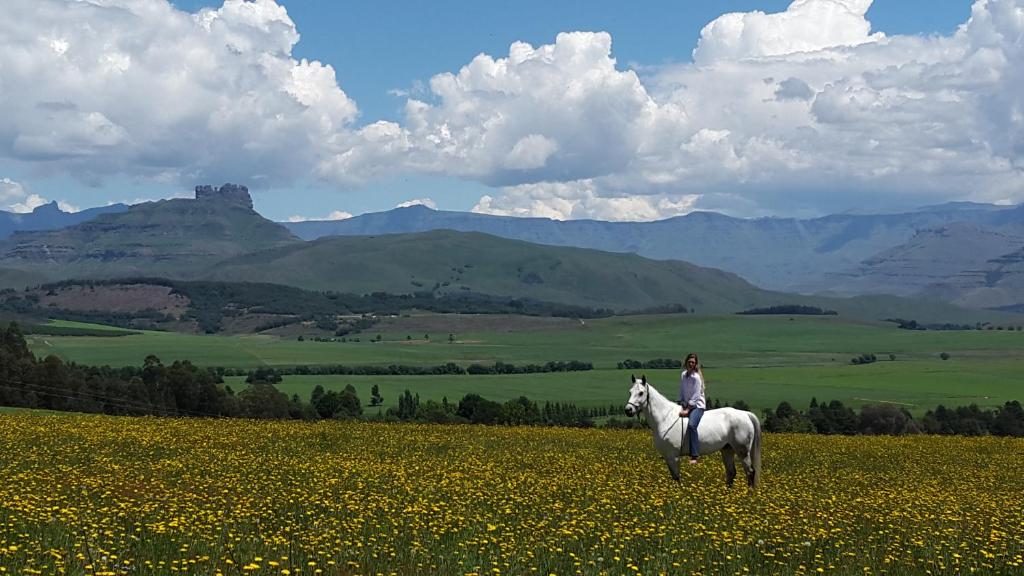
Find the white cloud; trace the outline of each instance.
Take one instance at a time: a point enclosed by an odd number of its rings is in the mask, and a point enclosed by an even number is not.
[[[573,218],[647,219],[712,207],[739,215],[824,213],[860,205],[911,206],[956,200],[1024,202],[1024,0],[976,0],[970,20],[948,36],[888,36],[873,30],[866,16],[872,0],[795,0],[783,13],[726,14],[704,27],[693,51],[694,63],[656,68],[642,76],[618,67],[607,32],[566,32],[547,45],[511,44],[507,56],[478,55],[458,71],[436,74],[426,86],[411,86],[402,121],[357,125],[358,110],[339,85],[330,65],[291,57],[300,34],[284,8],[272,0],[227,0],[220,9],[205,9],[194,15],[177,10],[165,0],[135,1],[7,0],[0,28],[0,109],[0,157],[45,172],[69,173],[91,183],[113,173],[165,182],[243,181],[255,187],[313,176],[346,188],[405,171],[475,180],[496,188],[476,206],[481,211]]]
[[[656,109],[635,72],[618,70],[611,54],[611,38],[607,33],[573,32],[558,34],[555,43],[536,47],[520,42],[512,44],[507,57],[495,58],[482,53],[457,72],[435,75],[429,83],[435,105],[415,98],[407,101],[405,126],[407,146],[406,165],[414,169],[474,179],[493,185],[510,185],[551,180],[564,181],[591,178],[624,169],[635,155],[641,128]]]
[[[870,34],[871,25],[864,17],[873,0],[794,0],[785,12],[769,14],[758,11],[746,13],[732,13],[721,16],[704,27],[692,58],[699,64],[707,64],[716,60],[754,58],[786,55],[801,52],[814,52],[829,48],[858,45],[880,40],[885,36],[880,33]]]
[[[0,202],[4,202],[6,210],[16,213],[30,213],[36,208],[50,203],[50,201],[38,194],[28,192],[22,184],[5,177],[0,179]],[[79,212],[80,208],[60,199],[57,204],[60,209],[66,212]]]
[[[9,204],[10,211],[16,213],[30,213],[36,208],[48,204],[47,200],[37,194],[30,194],[22,200],[24,201]]]
[[[23,198],[26,194],[23,186],[19,183],[8,178],[0,178],[0,201],[5,201]]]
[[[501,60],[481,54],[457,73],[435,75],[430,84],[436,105],[410,99],[404,124],[407,166],[476,180],[499,187],[476,206],[477,211],[565,218],[631,215],[637,219],[673,215],[676,210],[651,199],[668,195],[691,198],[687,206],[719,209],[739,215],[818,214],[867,204],[906,207],[955,200],[1024,200],[1024,65],[1022,0],[977,0],[970,21],[949,37],[888,36],[872,30],[866,16],[871,0],[795,0],[784,13],[726,14],[703,29],[693,63],[660,68],[642,81],[633,72],[617,70],[607,33],[561,34],[554,44],[536,47],[517,42]],[[633,204],[623,200],[632,197],[651,197]],[[577,195],[582,181],[588,196]]]
[[[395,206],[399,208],[421,205],[436,210],[437,206],[436,202],[430,198],[422,198],[420,199],[414,199],[402,202]]]
[[[0,66],[4,89],[0,93],[0,156],[70,174],[90,182],[116,172],[163,181],[171,179],[191,184],[204,181],[289,182],[314,170],[322,159],[336,152],[322,143],[346,139],[358,110],[338,85],[332,68],[317,61],[295,60],[290,52],[300,36],[284,7],[271,0],[226,0],[220,9],[204,9],[194,15],[177,10],[165,0],[88,2],[64,0],[6,0],[0,30]]]
[[[473,207],[473,212],[507,216],[548,218],[556,220],[583,219],[594,219],[608,221],[649,221],[690,213],[694,208],[697,195],[631,195],[615,197],[603,197],[598,195],[594,180],[581,180],[576,182],[526,184],[502,189],[499,197],[485,196]]]
[[[310,217],[295,215],[289,217],[287,222],[323,221],[334,221],[347,219],[353,217],[351,213],[344,211],[334,210],[324,217]]]

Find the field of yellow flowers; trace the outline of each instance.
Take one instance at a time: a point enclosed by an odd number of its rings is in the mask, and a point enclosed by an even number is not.
[[[1018,439],[925,437],[879,438],[766,435],[763,487],[751,496],[745,487],[724,488],[722,463],[713,458],[683,469],[682,483],[674,483],[653,449],[648,432],[324,422],[312,423],[0,414],[0,574],[284,574],[817,574],[905,574],[1024,573],[1023,441]]]

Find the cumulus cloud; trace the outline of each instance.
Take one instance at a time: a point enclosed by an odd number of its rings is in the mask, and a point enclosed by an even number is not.
[[[693,49],[693,62],[650,69],[642,76],[617,64],[607,32],[565,32],[543,46],[514,42],[505,55],[479,54],[458,70],[437,74],[425,85],[394,93],[407,100],[401,120],[359,124],[358,108],[340,87],[330,65],[291,57],[299,34],[284,7],[271,0],[227,0],[222,7],[188,15],[163,0],[135,1],[8,0],[0,28],[0,107],[0,158],[93,181],[107,174],[122,173],[166,182],[227,181],[286,184],[311,175],[336,186],[351,187],[404,171],[474,180],[495,188],[475,206],[481,212],[565,218],[654,219],[697,209],[719,209],[736,215],[811,214],[867,206],[913,206],[952,200],[1024,202],[1024,0],[976,0],[969,20],[947,36],[899,36],[873,31],[866,16],[872,0],[796,0],[779,13],[748,12],[723,15],[704,27],[695,44],[682,41],[680,50]]]
[[[455,74],[439,74],[429,84],[435,103],[410,99],[401,132],[405,158],[415,169],[474,179],[497,187],[474,208],[482,212],[564,218],[599,217],[643,219],[677,214],[676,204],[661,204],[661,197],[686,197],[685,209],[717,209],[739,215],[818,214],[864,205],[903,208],[951,200],[1024,201],[1024,105],[1023,2],[1019,0],[977,0],[970,20],[949,36],[889,36],[872,30],[866,16],[871,0],[797,0],[781,13],[725,14],[703,28],[692,63],[663,67],[643,78],[616,67],[607,33],[560,34],[554,44],[536,47],[517,42],[502,59],[481,54]]]
[[[20,183],[5,177],[0,179],[0,201],[6,201],[14,199],[20,199],[26,195],[24,188]]]
[[[794,0],[785,12],[766,14],[760,11],[724,14],[705,26],[693,55],[694,61],[700,64],[727,59],[759,58],[786,55],[801,52],[815,52],[834,47],[853,46],[883,39],[883,33],[870,34],[871,25],[864,17],[873,0]]]
[[[288,219],[289,222],[322,221],[334,221],[347,219],[353,217],[351,213],[339,210],[334,210],[324,217],[309,217],[297,215],[290,216]]]
[[[9,206],[9,211],[16,213],[30,213],[37,207],[45,205],[50,202],[37,194],[29,194],[20,202],[11,203]]]
[[[50,201],[38,194],[31,193],[20,183],[5,177],[0,179],[0,205],[7,211],[15,213],[30,213],[37,207],[47,205]],[[62,200],[58,202],[58,207],[65,212],[79,212],[78,207]]]
[[[498,186],[547,181],[568,181],[594,177],[625,169],[635,153],[643,126],[656,109],[635,72],[618,70],[611,54],[611,37],[607,33],[576,32],[559,34],[553,44],[536,47],[518,41],[511,46],[507,57],[497,58],[482,53],[456,73],[443,73],[432,78],[429,84],[434,103],[410,98],[405,109],[405,138],[408,166],[418,170],[465,177]]]
[[[436,210],[437,206],[436,202],[430,198],[423,198],[419,199],[413,199],[406,201],[400,203],[396,205],[396,208],[400,208],[421,205]]]
[[[473,208],[473,212],[497,215],[525,217],[540,217],[558,220],[581,219],[594,219],[608,221],[650,221],[692,212],[697,195],[629,195],[614,197],[599,196],[595,180],[581,180],[576,182],[526,184],[502,189],[500,197],[483,196]]]
[[[0,68],[4,89],[0,91],[0,157],[92,181],[114,173],[187,183],[243,179],[254,186],[264,182],[288,182],[312,172],[323,159],[340,151],[323,143],[345,142],[359,111],[339,86],[332,67],[316,61],[292,59],[291,50],[300,37],[285,8],[271,0],[226,0],[220,9],[204,9],[195,14],[179,11],[165,0],[85,2],[66,0],[7,0],[0,28]]]

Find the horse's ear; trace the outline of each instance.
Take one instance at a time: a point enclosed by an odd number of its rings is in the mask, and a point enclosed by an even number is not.
[[[642,383],[646,385],[647,384],[647,380],[645,375],[642,375]]]
[[[636,379],[635,375],[631,374],[631,382],[636,382]]]

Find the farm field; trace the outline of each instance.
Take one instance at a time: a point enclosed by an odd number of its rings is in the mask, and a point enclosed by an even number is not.
[[[0,566],[16,574],[431,574],[817,574],[1003,574],[1019,572],[1024,564],[1024,508],[1020,508],[1018,463],[1024,455],[1024,440],[999,438],[765,436],[764,483],[756,493],[724,487],[721,463],[712,458],[684,468],[681,484],[671,481],[645,430],[624,431],[324,422],[314,423],[0,414],[0,450],[5,456],[0,477]]]
[[[513,330],[469,331],[453,335],[455,342],[448,342],[448,333],[423,334],[401,329],[401,320],[358,335],[360,342],[321,342],[288,340],[262,335],[240,336],[195,335],[165,332],[150,332],[111,339],[86,336],[31,336],[29,345],[38,356],[55,354],[69,361],[95,365],[140,365],[147,354],[155,354],[166,362],[187,358],[197,365],[247,368],[309,364],[398,364],[435,365],[451,361],[461,363],[501,361],[516,364],[576,359],[593,363],[597,368],[610,368],[623,359],[679,358],[687,349],[700,351],[705,366],[724,367],[795,365],[844,362],[862,353],[895,354],[901,359],[932,358],[945,351],[961,358],[1012,358],[1024,360],[1024,331],[903,331],[890,324],[855,323],[828,317],[766,317],[661,315],[610,318],[584,321],[540,322]],[[64,322],[63,326],[93,326]],[[368,341],[380,334],[382,342]]]
[[[705,373],[708,379],[707,390],[709,401],[716,399],[726,404],[741,400],[755,409],[774,408],[784,399],[799,409],[805,409],[812,398],[822,401],[839,400],[852,407],[878,402],[898,404],[919,417],[940,404],[948,407],[975,404],[984,408],[997,408],[1007,401],[1024,397],[1024,386],[1016,372],[1024,363],[1018,361],[958,362],[931,359],[916,361],[883,361],[861,366],[842,364],[753,368],[708,368]],[[377,385],[384,400],[383,409],[397,405],[399,396],[407,389],[426,400],[457,402],[467,393],[476,393],[490,400],[503,401],[525,396],[533,400],[572,403],[582,407],[624,405],[632,372],[643,373],[656,388],[673,398],[678,390],[679,370],[594,370],[578,372],[508,375],[409,376],[287,375],[276,387],[290,396],[296,393],[307,402],[315,386],[341,391],[346,385],[353,385],[364,405],[368,402],[372,386]],[[245,388],[245,377],[228,377],[224,379],[236,392]],[[376,408],[365,408],[368,414],[376,414]]]
[[[895,402],[918,415],[939,405],[996,407],[1008,400],[1024,398],[1019,375],[1024,368],[1024,332],[1015,330],[903,331],[889,324],[855,323],[832,317],[763,317],[671,315],[620,317],[584,321],[561,319],[480,317],[430,315],[388,319],[360,336],[360,342],[320,342],[287,340],[266,336],[205,336],[158,332],[112,338],[84,336],[29,336],[30,347],[39,357],[52,353],[82,364],[140,365],[147,354],[155,354],[166,363],[185,358],[199,365],[244,368],[323,364],[432,366],[451,361],[459,364],[504,362],[518,365],[574,360],[594,363],[596,370],[584,372],[493,376],[286,376],[279,389],[306,399],[317,384],[336,390],[353,383],[365,404],[375,383],[380,387],[387,408],[406,388],[426,399],[457,401],[469,391],[500,401],[524,395],[537,401],[572,402],[580,406],[605,406],[622,403],[630,371],[615,370],[616,363],[629,359],[679,358],[684,351],[698,350],[705,365],[709,397],[730,403],[741,399],[756,409],[774,407],[783,399],[803,409],[813,396],[820,401],[839,400],[854,407],[870,402]],[[659,390],[674,395],[678,374],[674,371],[643,370]],[[850,359],[863,353],[877,354],[877,363],[851,366]],[[236,392],[244,387],[243,377],[227,379]],[[938,358],[943,351],[950,355],[949,361]],[[384,341],[369,343],[379,333]],[[488,330],[472,332],[474,325]]]

